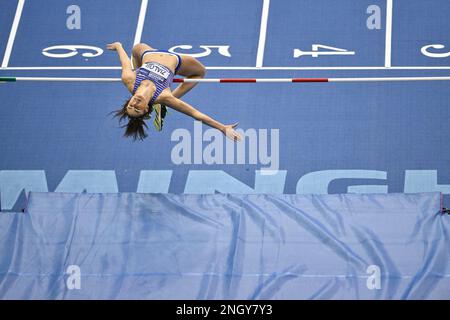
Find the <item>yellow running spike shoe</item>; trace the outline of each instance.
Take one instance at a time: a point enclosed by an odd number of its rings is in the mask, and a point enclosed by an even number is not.
[[[163,126],[165,115],[166,117],[167,111],[167,107],[164,105],[158,104],[153,105],[153,107],[155,113],[155,117],[153,122],[154,126],[157,131],[161,131]]]

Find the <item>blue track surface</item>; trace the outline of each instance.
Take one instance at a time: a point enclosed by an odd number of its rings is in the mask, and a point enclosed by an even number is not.
[[[119,108],[130,95],[121,83],[73,83],[20,82],[0,85],[0,229],[8,240],[19,218],[15,213],[24,208],[27,192],[103,193],[242,194],[372,194],[442,192],[444,206],[450,207],[450,127],[449,82],[347,83],[295,84],[200,84],[182,99],[225,124],[237,122],[248,134],[242,160],[228,149],[222,136],[206,127],[198,128],[192,119],[173,111],[169,112],[162,132],[156,132],[150,122],[149,138],[140,143],[122,138],[123,131],[108,113]],[[208,78],[247,77],[252,78],[450,76],[449,0],[415,1],[393,0],[392,33],[387,32],[388,0],[270,0],[266,35],[260,39],[264,0],[230,1],[208,0],[149,0],[140,40],[155,47],[187,54],[202,54],[202,46],[211,46],[211,54],[197,58],[208,68]],[[2,0],[0,6],[0,76],[101,77],[120,77],[119,62],[115,53],[106,50],[106,43],[120,41],[130,54],[137,32],[142,0],[77,0],[81,20],[80,29],[69,29],[74,2],[63,0],[25,0],[16,34],[11,30],[19,0]],[[44,55],[46,48],[61,45],[89,46],[94,49],[80,49],[73,57],[57,58]],[[414,292],[404,288],[367,298],[411,298],[442,291],[421,288]],[[313,45],[320,45],[320,51],[333,51],[340,54],[315,56]],[[353,292],[338,292],[334,297],[366,298]],[[431,237],[447,236],[448,228],[440,229],[425,235]],[[238,296],[242,298],[257,297],[244,290]],[[105,50],[95,57],[89,56],[96,48]],[[67,50],[49,50],[51,54],[67,53]],[[392,48],[388,51],[386,38],[391,38]],[[0,248],[12,249],[5,242],[0,242]],[[316,289],[301,296],[312,298]],[[414,266],[427,265],[425,257]],[[208,298],[207,293],[199,291],[197,297]],[[263,170],[268,168],[275,170],[271,175]],[[214,297],[234,297],[226,294]]]

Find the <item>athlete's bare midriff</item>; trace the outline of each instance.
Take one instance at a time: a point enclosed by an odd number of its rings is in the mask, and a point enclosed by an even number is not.
[[[147,53],[143,58],[143,59],[142,63],[151,62],[156,62],[163,65],[167,66],[174,74],[175,70],[175,69],[178,63],[178,60],[175,56],[167,54],[161,53]]]

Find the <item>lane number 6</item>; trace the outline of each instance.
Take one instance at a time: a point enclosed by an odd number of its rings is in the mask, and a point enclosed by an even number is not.
[[[78,50],[88,50],[94,52],[88,52],[82,53],[82,57],[91,58],[99,56],[103,53],[103,50],[100,48],[92,46],[78,45],[58,45],[43,49],[42,54],[48,57],[55,58],[67,58],[75,56],[79,53]],[[50,52],[55,50],[60,51],[67,51],[65,52]]]

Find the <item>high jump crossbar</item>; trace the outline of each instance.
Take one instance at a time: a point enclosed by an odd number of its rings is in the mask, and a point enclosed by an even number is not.
[[[423,81],[450,81],[450,76],[445,76],[441,77],[390,77],[350,78],[270,78],[207,78],[199,79],[175,78],[172,82],[179,83],[187,83],[191,82],[198,83],[307,83],[340,82],[400,82]],[[11,82],[33,81],[38,82],[120,82],[121,78],[95,78],[91,77],[87,78],[63,77],[0,77],[0,83]]]

